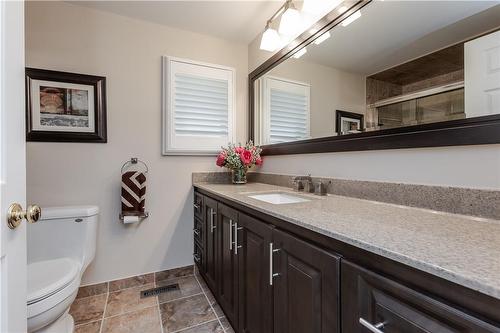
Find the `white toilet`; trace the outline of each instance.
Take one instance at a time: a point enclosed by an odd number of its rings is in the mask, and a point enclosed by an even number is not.
[[[74,321],[69,313],[69,308],[76,297],[83,273],[95,255],[99,207],[95,206],[69,206],[67,207],[54,207],[42,208],[42,216],[38,222],[29,226],[27,239],[28,249],[28,297],[27,302],[28,324],[28,332],[47,333],[70,333],[74,331]]]

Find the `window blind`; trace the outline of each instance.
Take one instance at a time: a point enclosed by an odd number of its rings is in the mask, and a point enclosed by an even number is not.
[[[219,151],[221,147],[233,141],[233,131],[234,69],[217,65],[195,62],[188,60],[169,57],[163,57],[163,83],[164,102],[163,111],[164,115],[163,132],[163,154],[168,155],[211,155]]]
[[[272,77],[266,77],[264,87],[265,91],[264,96],[264,111],[265,115],[264,120],[264,142],[271,144],[305,139],[310,137],[310,86],[305,83],[290,81],[284,79]]]
[[[176,134],[183,135],[203,135],[219,137],[227,137],[228,133],[228,81],[207,78],[184,74],[175,74],[175,81],[174,108],[174,126]]]

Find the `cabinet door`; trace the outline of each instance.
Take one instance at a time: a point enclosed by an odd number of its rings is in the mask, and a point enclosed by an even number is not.
[[[243,228],[238,233],[238,245],[242,247],[238,249],[239,275],[239,297],[240,301],[239,312],[239,333],[269,333],[273,332],[272,316],[272,288],[270,284],[270,247],[272,236],[272,227],[260,221],[240,213],[239,216],[239,225]]]
[[[218,288],[218,300],[220,305],[233,327],[238,327],[238,264],[236,239],[235,235],[238,221],[238,212],[222,204],[218,204],[218,226],[220,226],[218,237],[219,261]]]
[[[343,260],[342,267],[342,333],[349,333],[355,332],[366,333],[377,332],[392,333],[499,333],[500,329],[438,301],[430,297],[377,274]]]
[[[218,230],[217,219],[217,202],[210,198],[204,196],[204,205],[205,239],[204,255],[205,265],[205,274],[204,274],[207,284],[210,288],[215,293],[217,286],[217,245],[218,235],[217,228]]]
[[[274,333],[334,333],[339,331],[339,257],[279,230],[273,230],[273,256],[274,316]]]

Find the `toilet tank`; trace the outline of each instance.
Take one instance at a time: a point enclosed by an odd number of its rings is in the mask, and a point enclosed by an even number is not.
[[[64,257],[73,258],[81,264],[81,273],[85,270],[90,262],[94,259],[96,247],[97,228],[99,208],[96,206],[66,206],[64,207],[42,207],[42,214],[40,220],[33,224],[28,225],[27,232],[27,239],[28,263],[38,261]]]

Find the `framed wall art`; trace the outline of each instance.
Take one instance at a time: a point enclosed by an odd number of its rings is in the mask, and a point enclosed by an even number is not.
[[[26,68],[26,141],[63,142],[88,142],[107,143],[106,106],[106,77],[30,68]]]
[[[364,122],[364,115],[356,113],[338,110],[336,110],[336,115],[335,130],[338,135],[341,135],[351,133],[359,133],[363,130]]]

